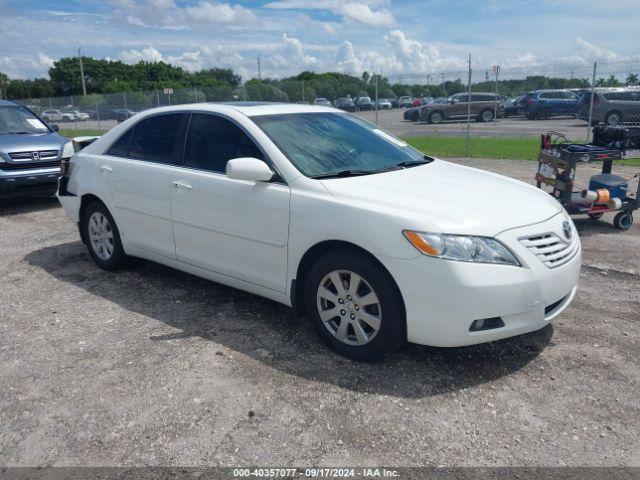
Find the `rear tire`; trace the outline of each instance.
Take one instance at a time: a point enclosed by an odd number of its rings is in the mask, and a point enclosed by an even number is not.
[[[621,230],[629,230],[633,224],[633,217],[632,213],[627,211],[623,211],[618,213],[614,218],[613,223],[615,227]]]
[[[494,120],[494,111],[489,109],[485,109],[479,114],[478,119],[478,120],[486,123],[491,122]]]
[[[402,346],[406,341],[406,324],[404,306],[399,292],[394,282],[385,270],[363,254],[347,250],[338,250],[324,255],[315,262],[305,279],[305,306],[310,320],[321,339],[336,352],[348,358],[359,361],[368,361],[378,359]]]
[[[616,111],[612,111],[607,114],[605,118],[605,124],[608,126],[616,126],[622,123],[622,117],[620,113]]]
[[[81,223],[82,232],[90,254],[97,266],[104,270],[111,271],[115,271],[121,268],[126,263],[127,257],[123,249],[118,228],[113,218],[105,205],[98,201],[92,201],[84,210]]]

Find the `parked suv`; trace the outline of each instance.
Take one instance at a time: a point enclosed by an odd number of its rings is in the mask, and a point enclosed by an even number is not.
[[[594,95],[592,117],[592,124],[603,123],[610,126],[614,126],[623,123],[631,123],[640,122],[640,88],[636,87],[629,88],[599,88],[595,89]],[[581,94],[578,104],[577,117],[585,121],[589,120],[589,105],[591,97],[591,91],[585,91]]]
[[[431,123],[438,124],[446,120],[451,120],[466,119],[469,112],[472,118],[478,121],[487,122],[493,121],[496,114],[500,117],[504,115],[504,105],[502,97],[498,96],[494,93],[479,93],[472,93],[470,103],[468,93],[460,93],[452,95],[443,103],[432,103],[422,106],[420,110],[420,118]]]
[[[11,102],[0,100],[0,198],[38,193],[54,193],[60,172],[60,166],[63,148],[67,141],[30,110],[23,106]]]
[[[524,113],[528,119],[546,119],[555,116],[576,116],[578,105],[578,98],[575,93],[569,90],[537,90],[526,94],[522,102]]]

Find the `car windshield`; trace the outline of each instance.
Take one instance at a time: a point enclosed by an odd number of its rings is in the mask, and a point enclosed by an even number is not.
[[[46,125],[29,111],[22,106],[0,106],[0,134],[19,134],[46,133],[49,131]]]
[[[431,160],[404,142],[379,129],[374,125],[352,115],[333,113],[300,113],[296,114],[265,115],[251,118],[257,124],[288,158],[298,170],[308,177],[322,177],[355,174],[361,175],[426,163]]]

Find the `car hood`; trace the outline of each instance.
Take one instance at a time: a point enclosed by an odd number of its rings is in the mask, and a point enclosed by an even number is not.
[[[0,134],[0,153],[8,154],[14,152],[54,149],[58,150],[68,141],[56,133],[43,133],[41,134],[14,134],[10,135],[4,134]]]
[[[561,205],[550,195],[528,184],[492,173],[435,159],[431,164],[384,173],[354,177],[321,180],[323,184],[332,195],[342,200],[360,204],[365,208],[402,216],[407,220],[407,227],[437,232],[490,236],[494,236],[506,230],[542,222],[558,214],[562,209]]]

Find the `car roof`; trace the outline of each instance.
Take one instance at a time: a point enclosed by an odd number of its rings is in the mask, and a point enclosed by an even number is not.
[[[330,107],[310,104],[300,104],[267,102],[211,102],[205,103],[186,104],[149,109],[144,111],[145,116],[149,114],[165,112],[191,110],[206,111],[210,111],[216,113],[229,113],[233,111],[241,113],[248,117],[263,115],[279,114],[332,112],[343,113],[341,110]]]

